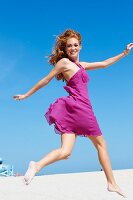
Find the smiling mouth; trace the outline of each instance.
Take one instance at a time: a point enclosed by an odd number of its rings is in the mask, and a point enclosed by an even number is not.
[[[76,51],[72,52],[70,52],[70,54],[74,54],[78,52]]]

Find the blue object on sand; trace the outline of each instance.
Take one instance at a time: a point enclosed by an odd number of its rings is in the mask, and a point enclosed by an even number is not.
[[[0,164],[2,164],[3,160],[4,159],[0,158]]]
[[[13,165],[7,164],[2,164],[3,162],[2,158],[0,158],[0,176],[13,176]]]

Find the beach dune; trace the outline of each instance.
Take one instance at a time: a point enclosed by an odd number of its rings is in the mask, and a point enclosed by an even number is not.
[[[37,176],[33,180],[28,186],[24,184],[22,180],[24,176],[14,177],[0,177],[0,200],[119,200],[124,198],[116,193],[112,192],[108,192],[106,188],[106,179],[102,170],[98,172],[86,172],[78,173],[60,174]],[[112,170],[116,178],[117,182],[127,196],[127,200],[133,200],[133,169],[127,169],[123,170]]]

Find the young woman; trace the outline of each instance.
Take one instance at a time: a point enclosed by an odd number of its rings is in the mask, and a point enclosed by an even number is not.
[[[22,95],[15,95],[14,98],[16,100],[20,100],[25,99],[30,96],[41,88],[45,86],[55,77],[59,80],[62,80],[66,82],[66,86],[63,87],[69,94],[69,96],[65,97],[58,98],[55,103],[51,104],[45,116],[49,124],[55,124],[55,132],[61,135],[61,147],[52,151],[38,162],[32,161],[30,163],[27,171],[24,177],[25,184],[29,184],[35,175],[44,167],[54,162],[58,161],[62,159],[67,159],[71,154],[77,136],[84,136],[90,139],[93,143],[97,150],[100,163],[105,173],[107,180],[107,189],[112,192],[116,192],[124,197],[124,194],[116,183],[115,179],[112,172],[112,169],[105,141],[93,111],[89,97],[88,90],[88,85],[89,77],[85,70],[91,70],[96,69],[105,68],[111,65],[127,55],[130,51],[133,46],[133,43],[128,44],[125,50],[120,54],[108,59],[101,62],[95,62],[91,63],[79,61],[79,54],[82,47],[81,44],[81,35],[77,32],[73,30],[68,29],[57,37],[55,47],[52,53],[49,57],[49,62],[54,66],[50,73],[45,77],[41,80],[32,88],[26,93]]]

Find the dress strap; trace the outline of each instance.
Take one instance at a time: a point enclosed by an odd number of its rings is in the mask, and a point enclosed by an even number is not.
[[[77,63],[75,63],[79,68],[83,68],[81,64]]]

